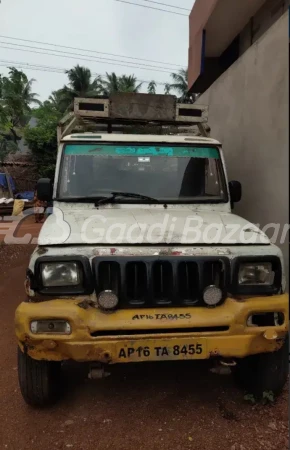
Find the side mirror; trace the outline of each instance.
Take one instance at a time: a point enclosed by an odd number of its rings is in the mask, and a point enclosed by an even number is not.
[[[53,186],[52,181],[48,178],[42,178],[38,180],[37,185],[37,189],[36,187],[37,193],[37,198],[42,201],[46,201],[48,202],[52,200],[53,192]]]
[[[233,204],[236,203],[240,202],[240,201],[242,197],[242,186],[240,182],[238,181],[231,181],[229,184],[229,188],[231,200],[232,208],[233,206]]]

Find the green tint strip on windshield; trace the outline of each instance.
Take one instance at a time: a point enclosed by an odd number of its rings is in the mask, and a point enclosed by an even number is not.
[[[74,144],[70,144],[65,146],[65,155],[91,155],[96,156],[100,155],[123,156],[162,156],[207,158],[220,159],[219,153],[216,148],[208,147],[202,147],[180,146],[176,147],[166,146],[130,146],[112,145],[90,144],[84,145]]]

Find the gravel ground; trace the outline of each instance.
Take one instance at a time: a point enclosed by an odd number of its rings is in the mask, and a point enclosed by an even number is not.
[[[88,380],[83,366],[69,363],[64,366],[65,392],[59,404],[47,410],[35,410],[27,406],[22,399],[18,386],[16,360],[16,343],[13,327],[14,310],[24,297],[23,282],[28,259],[33,247],[29,245],[23,246],[0,245],[0,386],[0,449],[27,450],[41,449],[104,450],[156,450],[231,450],[288,449],[288,391],[286,390],[273,406],[252,406],[244,401],[243,393],[236,388],[230,376],[219,376],[209,372],[208,363],[167,363],[114,366],[110,377],[100,381]]]

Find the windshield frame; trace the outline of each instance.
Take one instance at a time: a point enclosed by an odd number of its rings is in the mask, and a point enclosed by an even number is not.
[[[83,141],[75,141],[71,141],[62,143],[62,147],[59,168],[57,175],[57,181],[55,201],[69,203],[79,202],[80,203],[94,203],[98,200],[105,197],[60,197],[60,178],[63,169],[65,156],[65,149],[67,145],[89,145],[87,144],[105,145],[114,146],[112,145],[124,146],[128,145],[141,146],[159,146],[194,147],[201,147],[214,148],[219,153],[219,158],[217,161],[217,172],[224,194],[224,198],[207,199],[201,200],[201,198],[187,200],[189,199],[165,200],[160,199],[160,204],[176,205],[181,204],[185,205],[198,204],[229,204],[229,194],[224,167],[223,159],[218,145],[209,143],[168,142],[140,141],[100,141],[93,142]],[[117,198],[114,202],[114,204],[129,204],[156,205],[156,202],[150,202],[146,200],[129,198]]]

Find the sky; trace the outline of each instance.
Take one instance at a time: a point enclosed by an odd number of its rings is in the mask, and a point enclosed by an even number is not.
[[[136,6],[115,0],[0,0],[0,74],[8,74],[8,66],[22,66],[28,77],[36,80],[33,86],[33,91],[38,93],[41,101],[45,100],[53,90],[61,88],[67,81],[67,76],[58,69],[69,69],[78,64],[89,67],[93,74],[102,74],[115,71],[118,75],[133,74],[140,80],[154,80],[159,83],[171,82],[170,73],[187,66],[188,60],[189,29],[188,16],[195,0],[155,0],[156,2],[173,5],[183,9],[174,9],[144,0],[126,0],[132,3],[173,11],[185,16]],[[38,65],[40,70],[28,68],[25,64]],[[155,62],[138,61],[127,57],[147,59]],[[61,45],[82,49],[76,50],[58,47]],[[158,92],[163,94],[164,86],[158,85]],[[45,45],[34,41],[55,44],[56,46]],[[146,92],[148,84],[143,84],[142,91]],[[84,51],[89,50],[106,54],[95,53]],[[78,55],[68,55],[68,53],[78,53]],[[52,56],[43,53],[56,53]],[[144,67],[144,63],[153,67]],[[51,68],[58,71],[53,73]],[[33,42],[23,41],[25,39]],[[119,56],[112,56],[107,53]]]

